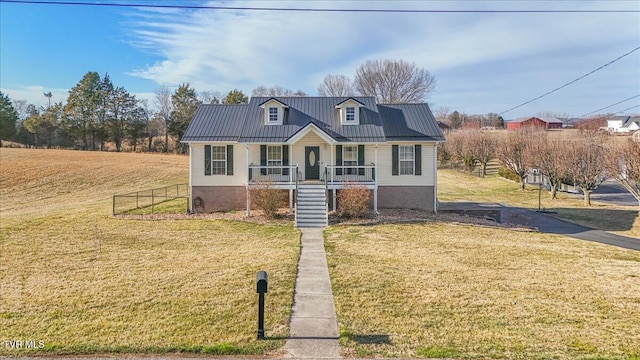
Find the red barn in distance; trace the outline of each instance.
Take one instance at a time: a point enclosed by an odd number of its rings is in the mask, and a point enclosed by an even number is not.
[[[535,127],[542,128],[547,130],[552,129],[561,129],[563,126],[563,122],[555,117],[547,118],[549,117],[525,117],[510,121],[506,123],[506,129],[512,131],[517,129],[521,127]]]

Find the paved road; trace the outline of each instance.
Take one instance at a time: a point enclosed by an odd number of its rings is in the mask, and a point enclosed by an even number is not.
[[[609,204],[627,206],[638,206],[638,202],[631,193],[616,181],[612,180],[607,180],[592,193],[591,200]],[[574,196],[582,198],[583,194],[573,194]]]

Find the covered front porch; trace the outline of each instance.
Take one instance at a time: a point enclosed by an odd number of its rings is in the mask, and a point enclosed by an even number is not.
[[[263,186],[268,186],[269,188],[289,191],[289,208],[293,211],[297,202],[298,189],[302,186],[312,184],[324,184],[327,205],[331,196],[332,211],[336,211],[337,198],[337,191],[351,186],[362,186],[372,191],[374,213],[378,213],[377,202],[377,192],[378,186],[376,178],[376,165],[329,165],[324,163],[319,165],[320,169],[318,178],[305,178],[298,164],[283,166],[270,166],[248,165],[248,180],[246,185],[247,193],[247,215],[249,216],[251,207],[249,191],[252,187]]]

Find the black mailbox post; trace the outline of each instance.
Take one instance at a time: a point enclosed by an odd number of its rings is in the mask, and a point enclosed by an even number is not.
[[[267,293],[268,281],[268,277],[266,271],[259,271],[256,278],[257,286],[257,293],[259,294],[258,309],[258,324],[257,339],[264,339],[264,294]]]

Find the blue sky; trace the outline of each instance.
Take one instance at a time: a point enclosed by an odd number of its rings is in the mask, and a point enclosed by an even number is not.
[[[192,10],[6,3],[0,0],[0,89],[13,99],[24,99],[38,105],[47,104],[43,92],[52,91],[54,101],[65,101],[69,90],[89,71],[109,74],[115,85],[122,86],[139,97],[151,99],[155,90],[162,84],[174,88],[186,81],[197,90],[225,93],[237,87],[248,94],[256,87],[277,85],[315,95],[318,86],[326,74],[343,74],[353,77],[357,67],[367,60],[388,58],[405,60],[431,71],[439,84],[428,100],[434,110],[442,106],[470,114],[503,111],[529,100],[587,73],[640,46],[640,1],[393,1],[215,1],[139,0],[134,3],[170,5],[176,4],[231,6],[383,9],[486,10],[634,10],[630,13],[415,13],[279,12],[224,10]],[[578,116],[640,94],[640,54],[638,50],[601,70],[551,95],[504,114],[506,120],[546,112]],[[606,110],[614,112],[640,104],[639,97]],[[640,113],[640,106],[628,111]]]

